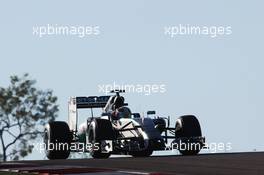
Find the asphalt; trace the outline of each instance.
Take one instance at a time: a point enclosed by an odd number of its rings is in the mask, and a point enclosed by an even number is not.
[[[253,152],[249,153],[237,153],[215,154],[202,154],[195,156],[153,156],[145,158],[121,157],[123,158],[95,159],[79,159],[57,160],[45,160],[25,161],[9,162],[0,164],[0,171],[6,169],[14,169],[23,167],[25,169],[32,167],[51,167],[55,165],[62,167],[82,167],[102,169],[107,169],[127,171],[127,170],[132,171],[146,172],[154,174],[165,174],[188,175],[204,175],[208,174],[223,175],[245,175],[252,175],[256,174],[263,175],[264,173],[264,152]]]

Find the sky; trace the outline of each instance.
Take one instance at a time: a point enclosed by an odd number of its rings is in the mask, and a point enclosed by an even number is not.
[[[31,0],[25,1],[0,1],[0,48],[0,86],[4,87],[8,85],[9,75],[21,75],[29,72],[30,77],[37,80],[37,86],[42,89],[52,89],[59,100],[60,110],[58,120],[67,120],[67,100],[72,96],[104,95],[98,89],[99,85],[116,83],[123,84],[164,84],[167,92],[148,95],[140,93],[125,93],[126,100],[133,111],[142,113],[151,110],[156,110],[160,116],[171,116],[173,125],[177,117],[186,114],[193,114],[197,116],[200,122],[203,134],[209,142],[215,142],[232,143],[232,152],[257,150],[264,151],[263,133],[264,111],[263,52],[264,26],[262,17],[264,16],[262,1],[211,1],[207,0],[197,1],[154,1],[146,0],[124,1],[53,1],[49,0],[41,2]],[[33,34],[33,27],[47,26],[47,24],[61,26],[99,26],[100,33],[81,38],[77,36],[51,35],[40,37]],[[206,35],[177,35],[173,37],[166,34],[164,29],[169,26],[179,26],[180,24],[194,26],[231,26],[232,33],[228,35],[222,35],[214,38]],[[43,158],[35,153],[26,159],[38,159]]]

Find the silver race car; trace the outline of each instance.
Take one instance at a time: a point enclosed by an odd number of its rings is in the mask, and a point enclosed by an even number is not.
[[[170,117],[160,117],[156,116],[155,111],[147,111],[147,117],[142,116],[138,113],[132,113],[125,101],[124,97],[119,94],[125,91],[119,90],[112,90],[113,95],[105,96],[100,96],[78,97],[71,98],[68,105],[69,113],[68,123],[60,121],[49,122],[45,127],[44,138],[46,156],[50,159],[65,159],[69,157],[70,152],[89,152],[93,158],[107,158],[112,154],[132,155],[134,157],[143,157],[150,156],[155,150],[165,150],[178,149],[182,155],[196,155],[205,146],[205,139],[202,135],[199,122],[195,116],[191,115],[182,116],[177,119],[174,127],[170,127]],[[91,114],[86,121],[78,126],[78,109],[87,108],[91,109]],[[102,108],[102,115],[95,117],[92,110],[96,108]]]

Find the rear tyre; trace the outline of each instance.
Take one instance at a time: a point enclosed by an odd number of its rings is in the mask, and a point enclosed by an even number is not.
[[[48,159],[66,159],[69,157],[70,151],[70,145],[72,138],[70,130],[68,124],[64,122],[60,121],[49,122],[45,127],[44,134],[45,152]]]
[[[195,155],[199,153],[201,149],[202,146],[201,143],[193,141],[193,138],[197,138],[202,136],[201,128],[198,120],[195,116],[191,115],[184,115],[186,116],[181,116],[178,120],[177,118],[175,129],[175,136],[176,140],[180,141],[180,145],[178,145],[179,152],[183,155]]]
[[[101,158],[101,159],[110,157],[111,153],[109,151],[108,153],[102,152],[102,141],[105,140],[113,140],[114,134],[114,133],[111,122],[109,120],[99,119],[94,119],[91,123],[89,128],[88,135],[89,143],[93,144],[93,146],[91,150],[90,151],[90,155],[94,158]]]

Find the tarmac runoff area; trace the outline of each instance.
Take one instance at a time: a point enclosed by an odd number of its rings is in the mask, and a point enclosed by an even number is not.
[[[131,175],[135,174],[140,175],[168,175],[172,174],[179,175],[233,175],[256,175],[254,174],[264,175],[264,152],[249,152],[245,153],[229,153],[207,154],[200,154],[196,156],[183,156],[179,155],[173,156],[153,156],[145,158],[121,157],[117,157],[106,159],[79,159],[57,160],[46,160],[24,161],[8,162],[0,164],[0,175],[12,172],[20,172],[32,174],[40,174],[44,175],[53,174],[66,174],[70,175],[74,174],[89,175],[104,175],[108,174],[117,175]]]

